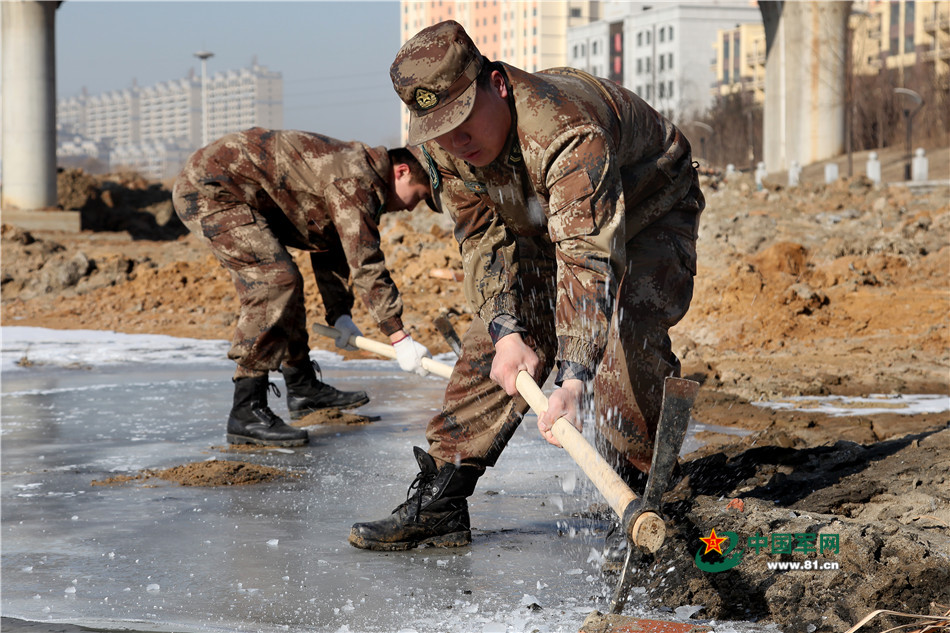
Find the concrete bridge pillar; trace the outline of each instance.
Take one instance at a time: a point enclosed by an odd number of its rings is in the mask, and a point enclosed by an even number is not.
[[[25,0],[2,0],[0,4],[0,28],[2,44],[2,192],[0,196],[0,206],[5,211],[13,209],[28,210],[55,207],[57,203],[56,158],[55,12],[60,2]]]
[[[759,3],[765,26],[767,42],[766,76],[764,119],[764,159],[769,172],[788,170],[793,161],[803,165],[832,158],[844,153],[848,31],[848,19],[851,9],[851,1],[810,1],[790,2],[763,1]]]

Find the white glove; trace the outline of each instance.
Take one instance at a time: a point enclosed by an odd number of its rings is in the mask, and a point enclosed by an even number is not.
[[[342,315],[334,322],[334,328],[338,330],[339,334],[335,341],[336,347],[341,349],[353,351],[358,349],[349,343],[350,336],[362,336],[362,332],[354,323],[349,315]]]
[[[413,372],[421,376],[426,376],[429,372],[421,365],[422,358],[431,358],[431,354],[425,346],[413,340],[411,336],[407,336],[393,345],[397,355],[397,360],[401,369],[405,371]]]

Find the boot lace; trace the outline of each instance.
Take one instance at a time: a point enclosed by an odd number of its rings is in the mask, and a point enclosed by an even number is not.
[[[271,427],[282,423],[281,418],[274,413],[265,402],[260,406],[260,410],[266,415]],[[281,392],[275,383],[269,381],[268,386],[268,390],[272,392],[274,396],[278,398],[281,396]]]
[[[417,521],[421,513],[424,491],[435,479],[436,473],[419,472],[408,488],[406,501],[404,505],[408,504],[415,500],[415,506],[412,520]]]

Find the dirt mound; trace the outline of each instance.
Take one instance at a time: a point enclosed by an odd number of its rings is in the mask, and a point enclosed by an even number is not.
[[[638,581],[647,586],[647,598],[661,605],[703,605],[699,617],[721,619],[766,619],[778,623],[784,633],[840,632],[880,605],[901,605],[901,610],[940,616],[950,601],[950,501],[945,494],[950,462],[950,427],[942,425],[915,434],[866,446],[841,440],[832,445],[797,450],[769,443],[767,434],[685,464],[686,478],[673,495],[681,498],[669,512],[677,517],[675,534],[655,559],[639,571]],[[702,539],[711,537],[714,530],[717,537],[729,537],[716,551],[708,551]]]
[[[64,209],[80,211],[80,223],[83,230],[100,231],[127,231],[134,239],[163,240],[174,239],[188,232],[174,212],[170,190],[161,183],[149,182],[137,173],[123,173],[94,176],[86,173],[79,168],[60,170],[57,177],[58,206]]]
[[[208,460],[200,462],[189,463],[157,471],[145,470],[135,475],[120,475],[103,480],[90,482],[94,486],[125,484],[132,481],[143,481],[155,478],[185,486],[238,486],[258,484],[293,476],[287,472],[270,467],[245,462]]]
[[[718,387],[749,399],[769,398],[778,393],[834,393],[946,392],[950,339],[946,274],[950,251],[950,207],[947,189],[917,193],[905,187],[874,188],[860,182],[850,186],[843,182],[825,187],[755,191],[739,178],[709,195],[700,231],[698,276],[693,307],[676,330],[677,342],[689,363],[712,369]]]
[[[322,425],[362,425],[369,424],[379,419],[377,418],[361,415],[335,409],[326,409],[315,411],[298,420],[291,422],[291,426],[304,427]]]
[[[149,475],[184,486],[231,486],[248,485],[262,483],[290,476],[287,472],[275,468],[243,462],[210,460],[181,465],[155,472],[150,472]]]

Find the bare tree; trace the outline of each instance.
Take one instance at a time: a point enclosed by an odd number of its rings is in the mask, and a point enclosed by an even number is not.
[[[876,149],[902,145],[906,134],[906,119],[903,115],[904,102],[894,93],[895,88],[906,88],[914,91],[922,97],[924,104],[914,121],[914,129],[922,131],[913,138],[915,145],[932,146],[948,146],[950,140],[950,74],[937,75],[933,62],[919,61],[915,65],[902,69],[883,69],[876,75],[855,76],[855,91],[854,144],[856,150]],[[924,50],[919,50],[918,59],[924,56]]]
[[[762,157],[762,138],[763,110],[761,106],[754,104],[750,92],[744,91],[717,97],[713,105],[704,113],[696,115],[681,125],[691,142],[694,157],[703,160],[708,166],[722,168],[732,163],[737,169],[754,169],[755,165]],[[712,131],[705,130],[702,125],[709,126]]]

